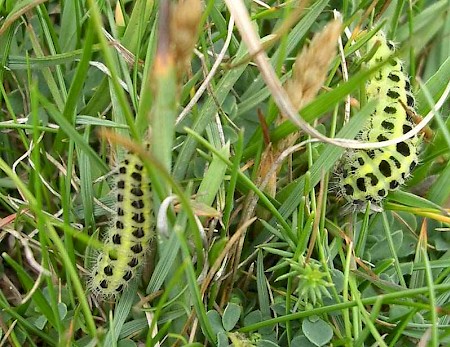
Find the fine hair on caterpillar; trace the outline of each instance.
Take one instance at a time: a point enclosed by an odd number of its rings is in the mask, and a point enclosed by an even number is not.
[[[347,203],[346,211],[364,211],[369,203],[371,211],[382,211],[382,202],[389,192],[397,189],[407,180],[418,161],[418,156],[421,139],[416,135],[406,140],[383,148],[364,150],[347,150],[337,166],[336,173],[337,179],[336,186],[338,193]],[[403,64],[399,59],[393,56],[395,46],[380,31],[368,41],[368,50],[371,54],[365,65],[369,69],[383,63],[370,77],[366,84],[366,96],[369,101],[374,99],[378,101],[376,108],[358,135],[358,140],[369,142],[380,142],[394,139],[407,133],[413,128],[414,122],[411,115],[414,114],[415,101],[411,91],[409,79],[404,73]]]
[[[151,196],[149,176],[144,164],[136,154],[128,153],[118,167],[115,183],[116,199],[116,213],[105,236],[103,249],[100,250],[90,274],[89,287],[92,293],[101,297],[109,297],[119,295],[130,281],[135,278],[143,264],[145,256],[149,248],[150,241],[153,235],[152,226],[152,219]]]

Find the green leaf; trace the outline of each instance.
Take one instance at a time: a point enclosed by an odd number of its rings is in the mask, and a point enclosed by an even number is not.
[[[68,311],[67,312],[67,307],[65,303],[61,302],[59,303],[58,304],[58,309],[59,317],[62,321],[66,316]]]
[[[36,318],[36,319],[33,323],[39,330],[43,330],[48,320],[47,319],[44,315],[40,315],[40,316]]]
[[[3,260],[14,270],[20,282],[24,289],[28,291],[32,289],[33,285],[33,278],[16,262],[7,253],[3,253],[2,256]],[[50,305],[47,299],[39,288],[33,291],[32,298],[34,302],[39,309],[39,313],[40,311],[50,323],[54,326],[56,325],[55,319],[57,319],[54,314]]]
[[[117,345],[119,347],[135,347],[138,345],[135,342],[129,339],[122,339],[124,340],[120,340]]]
[[[448,77],[450,73],[450,57],[448,57],[435,74],[427,80],[426,84],[427,91],[432,95],[435,102],[440,98],[444,91],[448,83]],[[431,110],[431,105],[427,102],[427,98],[424,91],[420,90],[416,96],[416,103],[418,106],[418,114],[425,115]]]
[[[136,296],[137,288],[137,281],[131,281],[130,285],[127,287],[120,298],[114,313],[113,322],[110,323],[111,327],[106,338],[105,346],[110,346],[116,343],[119,335],[124,324],[130,312]]]
[[[217,85],[214,96],[208,97],[197,118],[192,127],[194,131],[200,134],[204,131],[206,127],[214,118],[217,112],[217,107],[222,105],[230,91],[245,69],[248,65],[244,64],[243,65],[229,71],[221,78]],[[184,143],[179,154],[176,162],[174,166],[173,174],[176,179],[183,179],[189,164],[196,149],[196,140],[191,136],[189,136]],[[238,61],[246,52],[246,47],[242,44],[237,54],[235,62]]]
[[[79,125],[94,125],[106,127],[122,128],[126,129],[129,127],[126,125],[117,123],[106,119],[102,119],[90,116],[83,116],[81,115],[76,117],[76,124]]]
[[[388,201],[395,201],[407,206],[426,209],[427,208],[440,210],[441,206],[431,201],[419,196],[400,190],[396,191],[390,192],[388,197]],[[444,191],[447,190],[443,187],[440,188]],[[387,203],[385,207],[389,206]]]
[[[244,326],[246,326],[256,324],[262,321],[263,320],[261,311],[260,310],[256,310],[251,312],[244,318]]]
[[[267,340],[260,340],[257,345],[259,347],[277,347],[280,345],[278,344],[277,344],[271,341]]]
[[[328,343],[331,339],[333,335],[333,331],[329,324],[320,318],[313,322],[309,319],[303,320],[302,325],[302,330],[303,332],[310,342],[317,346],[322,346]]]
[[[147,294],[153,293],[159,290],[163,284],[169,274],[171,270],[177,255],[180,247],[179,242],[175,234],[173,233],[168,241],[161,245],[163,249],[161,259],[157,264],[148,285],[146,290]]]
[[[263,315],[264,319],[269,319],[271,316],[270,309],[270,305],[269,294],[267,286],[267,280],[264,274],[264,265],[263,261],[264,257],[262,251],[260,250],[258,251],[257,266],[257,279],[258,297],[260,309]]]
[[[306,337],[307,336],[296,336],[291,342],[291,346],[295,346],[310,347],[315,347],[316,345],[310,342]]]
[[[433,184],[428,194],[429,200],[437,204],[444,204],[450,195],[450,163],[449,162],[445,168],[442,171],[437,180]]]
[[[232,303],[229,303],[225,309],[224,312],[222,319],[223,328],[227,331],[231,331],[235,325],[236,325],[239,320],[242,311],[240,306],[236,304]]]
[[[340,270],[336,269],[331,269],[331,277],[337,293],[341,293],[343,289],[345,280],[344,275]]]
[[[222,320],[218,312],[214,310],[211,310],[206,313],[207,318],[209,321],[214,333],[217,335],[218,334],[221,332],[223,333],[225,332],[224,328],[222,324]]]
[[[225,174],[227,168],[227,164],[217,156],[218,155],[213,154],[213,159],[201,183],[200,184],[197,194],[197,201],[205,204],[209,207],[213,203],[218,191],[223,183]],[[230,145],[228,142],[224,147],[219,150],[222,155],[228,160],[230,153]]]
[[[109,171],[109,167],[104,163],[93,149],[89,145],[84,139],[76,130],[70,122],[58,111],[56,107],[42,96],[41,97],[41,103],[47,110],[50,115],[58,124],[63,132],[71,139],[74,141],[81,151],[85,152],[88,157],[89,157],[93,164],[95,164],[102,173],[106,173]]]
[[[154,1],[144,0],[137,0],[134,4],[133,10],[128,23],[123,37],[121,41],[124,46],[132,52],[136,54],[138,53],[139,45],[145,32],[145,26],[151,16],[154,5]]]
[[[227,347],[229,346],[228,342],[228,338],[225,332],[221,331],[222,332],[217,333],[217,338],[218,344],[217,342],[218,347]]]
[[[371,248],[367,250],[367,255],[370,259],[370,261],[375,261],[384,259],[388,258],[392,256],[391,252],[388,246],[388,242],[385,237],[378,240]],[[397,250],[401,247],[403,240],[403,233],[401,230],[397,230],[391,234],[392,236],[393,242]]]

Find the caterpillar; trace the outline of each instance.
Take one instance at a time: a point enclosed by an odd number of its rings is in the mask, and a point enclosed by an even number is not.
[[[149,243],[152,236],[152,226],[151,197],[150,186],[147,171],[138,156],[132,153],[128,153],[123,161],[119,166],[116,181],[117,212],[104,240],[104,247],[98,255],[96,262],[92,269],[89,286],[93,294],[103,297],[109,297],[119,295],[129,282],[136,274],[143,263],[145,255],[149,247]]]
[[[382,202],[389,192],[397,189],[407,180],[418,161],[419,149],[421,140],[419,136],[415,136],[407,140],[394,145],[377,149],[365,150],[348,150],[343,156],[336,171],[338,194],[346,200],[349,208],[358,211],[364,211],[370,201],[371,211],[382,211]],[[413,118],[409,115],[414,114],[415,101],[411,89],[409,78],[404,74],[402,62],[397,58],[392,56],[394,52],[394,44],[386,39],[383,33],[377,33],[368,43],[369,51],[376,49],[375,53],[366,63],[367,68],[372,68],[380,63],[385,62],[370,78],[366,84],[366,94],[368,100],[377,99],[378,103],[374,112],[369,118],[365,127],[358,135],[359,140],[371,142],[385,141],[396,138],[410,131],[413,127]]]

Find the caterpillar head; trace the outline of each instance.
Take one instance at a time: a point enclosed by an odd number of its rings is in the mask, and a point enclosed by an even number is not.
[[[373,54],[370,58],[366,64],[368,68],[370,68],[386,60],[391,57],[395,50],[395,45],[393,41],[387,40],[383,32],[380,31],[373,36],[368,42],[368,46],[367,49],[368,53]]]

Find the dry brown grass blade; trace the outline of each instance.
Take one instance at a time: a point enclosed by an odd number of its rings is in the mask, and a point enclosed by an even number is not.
[[[238,241],[242,240],[242,237],[249,226],[255,222],[256,218],[253,218],[249,220],[236,231],[227,243],[226,245],[209,270],[207,275],[205,279],[202,283],[201,290],[201,294],[203,298],[206,292],[206,291],[213,279],[216,274],[219,270],[225,257],[228,256],[234,247],[234,246]]]

